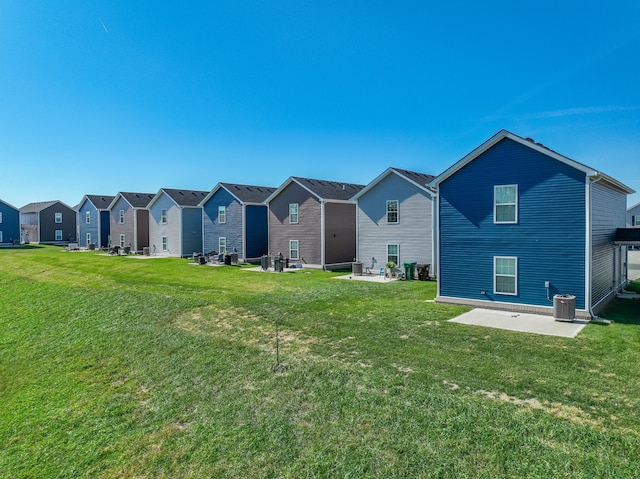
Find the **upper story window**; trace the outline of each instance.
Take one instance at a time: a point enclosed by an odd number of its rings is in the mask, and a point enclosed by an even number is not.
[[[226,223],[226,207],[224,206],[219,206],[218,209],[218,223],[221,224]]]
[[[55,213],[55,223],[59,223],[58,224],[62,223],[62,213]]]
[[[91,220],[91,216],[90,211],[87,211],[85,216],[86,220],[85,219],[86,223],[86,224],[90,224]]]
[[[293,204],[289,204],[289,222],[292,224],[297,224],[299,220],[299,207],[297,203],[291,203]]]
[[[634,215],[636,216],[632,216],[632,226],[640,226],[640,215]],[[0,216],[0,223],[1,221],[1,214]]]
[[[124,218],[125,214],[124,210],[119,210],[119,223],[124,223]]]
[[[396,224],[399,222],[399,200],[388,200],[386,203],[386,209],[387,223]]]
[[[494,186],[494,223],[503,223],[512,224],[518,222],[518,185],[500,185],[498,186]]]
[[[162,209],[161,212],[161,223],[163,224],[167,224],[167,211],[166,209]]]
[[[0,211],[0,223],[4,222],[3,221],[2,211],[1,213]]]

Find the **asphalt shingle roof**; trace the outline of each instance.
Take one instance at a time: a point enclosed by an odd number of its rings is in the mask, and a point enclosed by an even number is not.
[[[106,210],[113,200],[114,200],[115,196],[95,195],[87,195],[87,197],[96,208],[100,210]]]
[[[162,190],[176,202],[180,206],[198,206],[201,201],[208,195],[209,191],[189,190],[184,190],[164,188]]]
[[[297,182],[305,187],[322,199],[345,200],[349,200],[362,189],[366,186],[363,185],[324,180],[296,177],[291,177]]]
[[[30,213],[39,212],[45,209],[58,202],[57,200],[53,201],[37,202],[30,203],[20,208],[20,213]]]
[[[408,179],[413,181],[421,186],[428,187],[428,185],[436,176],[402,169],[393,167],[392,169],[404,176]]]
[[[271,187],[248,185],[225,183],[219,183],[222,186],[244,203],[262,203],[278,188]]]
[[[152,193],[146,193],[124,192],[120,192],[120,195],[124,197],[134,208],[146,208],[149,203],[153,198],[156,195]]]

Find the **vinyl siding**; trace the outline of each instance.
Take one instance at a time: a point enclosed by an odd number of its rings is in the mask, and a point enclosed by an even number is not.
[[[246,239],[246,258],[242,259],[258,258],[268,253],[268,207],[260,205],[245,205]]]
[[[195,252],[203,252],[202,243],[202,209],[190,207],[182,209],[182,256],[190,256]]]
[[[2,213],[2,221],[0,224],[0,231],[2,231],[2,244],[11,244],[15,240],[20,240],[20,215],[18,210],[9,206],[2,202],[0,202],[0,210]]]
[[[325,212],[325,264],[329,265],[331,264],[351,262],[355,260],[356,254],[356,204],[334,203],[329,202],[324,204]]]
[[[299,240],[300,262],[304,264],[321,265],[322,261],[321,254],[321,206],[318,199],[293,181],[269,202],[269,254],[275,255],[280,252],[286,257],[289,252],[289,240]],[[299,203],[299,222],[295,224],[289,224],[289,203]]]
[[[399,263],[406,262],[433,264],[433,236],[432,232],[433,202],[429,194],[395,174],[390,174],[358,199],[358,259],[365,267],[373,269],[384,267],[387,256],[387,244],[399,244]],[[395,224],[388,224],[386,218],[386,200],[399,200],[399,222]]]
[[[56,203],[40,211],[40,224],[39,239],[40,243],[46,243],[75,242],[77,232],[76,211],[67,207],[60,203]],[[55,235],[55,230],[62,230],[62,241],[57,241]],[[62,213],[62,223],[55,223],[55,213]]]
[[[626,227],[634,227],[632,221],[633,217],[640,217],[640,204],[637,205],[629,209],[626,214]]]
[[[110,211],[111,239],[112,245],[118,245],[119,241],[120,235],[125,234],[125,245],[129,245],[134,246],[134,210],[124,198],[120,197],[113,207]],[[124,209],[124,223],[119,223],[119,211]]]
[[[552,307],[553,295],[559,293],[575,294],[577,309],[585,309],[585,262],[586,218],[585,177],[584,173],[509,139],[503,139],[440,184],[439,221],[440,265],[440,296]],[[518,184],[518,224],[493,224],[494,185]],[[514,296],[493,294],[493,260],[494,256],[512,256],[518,258],[518,294]],[[549,281],[551,285],[548,299],[544,281]]]
[[[591,208],[592,226],[591,240],[592,246],[592,285],[591,289],[592,297],[591,305],[594,306],[613,292],[616,287],[620,285],[623,274],[620,270],[618,258],[620,247],[615,247],[613,243],[615,237],[616,229],[625,227],[626,196],[596,182],[592,186]]]
[[[223,188],[219,188],[216,192],[207,202],[204,206],[204,221],[203,225],[204,229],[204,250],[207,252],[219,250],[219,237],[225,237],[227,251],[232,252],[236,249],[241,260],[242,258],[243,245],[242,228],[242,205],[236,198]],[[219,206],[226,206],[226,222],[221,224],[218,221],[218,210]]]
[[[99,246],[99,241],[100,237],[99,232],[99,222],[100,220],[98,212],[94,205],[89,201],[85,201],[78,213],[79,235],[78,239],[81,246],[86,246],[86,239],[87,233],[91,233],[91,242]],[[87,210],[90,214],[90,223],[86,224],[86,216]]]
[[[165,255],[175,257],[179,257],[183,256],[182,243],[182,225],[181,210],[169,196],[162,192],[159,198],[155,201],[149,210],[149,242],[153,251],[158,255]],[[162,209],[167,210],[167,223],[162,225]],[[167,236],[167,251],[162,251],[162,237]]]

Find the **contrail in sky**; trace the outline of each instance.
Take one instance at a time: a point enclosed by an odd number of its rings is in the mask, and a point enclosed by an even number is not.
[[[106,33],[108,33],[108,30],[103,22],[99,16],[99,21],[103,28]]]

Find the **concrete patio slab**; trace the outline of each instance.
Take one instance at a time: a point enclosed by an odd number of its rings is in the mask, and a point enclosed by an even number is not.
[[[572,322],[556,321],[553,317],[549,316],[515,312],[501,311],[478,308],[470,311],[450,320],[450,322],[495,328],[499,329],[545,335],[557,336],[569,338],[573,338],[590,322],[586,320],[576,320]]]

